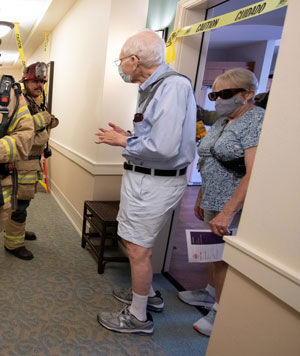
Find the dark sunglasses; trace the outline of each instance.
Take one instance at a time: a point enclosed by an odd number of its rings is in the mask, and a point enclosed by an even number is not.
[[[246,91],[246,89],[240,88],[235,88],[233,89],[226,89],[216,92],[212,92],[208,94],[208,98],[212,101],[214,101],[219,97],[222,99],[229,99],[233,97],[236,94],[240,92]]]

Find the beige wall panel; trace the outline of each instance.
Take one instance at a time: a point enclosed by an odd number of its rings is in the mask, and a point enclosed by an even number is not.
[[[93,200],[94,178],[90,173],[83,169],[78,165],[59,153],[59,152],[52,148],[53,154],[51,158],[48,162],[49,175],[51,178],[52,185],[55,183],[56,189],[59,189],[74,208],[74,209],[82,214],[83,208],[83,204],[84,200]]]
[[[221,299],[221,306],[217,314],[212,334],[206,354],[206,356],[288,356],[299,356],[300,352],[300,314],[256,284],[245,277],[234,269],[229,269],[227,275]]]
[[[120,192],[122,176],[118,175],[119,176],[95,176],[95,185],[94,189],[93,200],[102,200],[107,201],[112,200],[112,201],[121,199],[120,198]]]

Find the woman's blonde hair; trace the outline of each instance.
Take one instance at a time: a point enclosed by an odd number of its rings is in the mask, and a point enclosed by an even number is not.
[[[258,87],[258,82],[256,77],[253,72],[243,68],[234,68],[224,72],[224,73],[218,76],[215,80],[212,87],[214,91],[214,89],[217,83],[222,82],[229,82],[232,86],[232,88],[243,88],[247,90],[253,90],[255,94]]]

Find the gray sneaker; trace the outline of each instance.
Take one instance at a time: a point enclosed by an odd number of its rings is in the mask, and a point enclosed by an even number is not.
[[[97,319],[100,324],[107,329],[113,331],[121,333],[140,334],[152,334],[154,329],[153,324],[153,320],[151,314],[147,312],[147,320],[143,322],[139,320],[129,312],[129,306],[127,305],[119,312],[102,312],[97,315]]]
[[[213,326],[216,315],[216,311],[215,309],[211,309],[209,313],[204,317],[200,319],[196,322],[193,324],[193,328],[200,333],[210,337]]]
[[[186,291],[178,292],[178,295],[179,299],[186,303],[190,305],[196,306],[200,306],[211,309],[215,302],[215,297],[210,294],[206,289],[199,289],[201,290]]]
[[[164,307],[164,302],[162,297],[159,291],[155,291],[156,295],[152,297],[148,297],[148,298],[147,310],[156,311],[154,312],[159,312],[163,311]],[[126,304],[131,304],[132,302],[132,289],[130,288],[114,288],[112,292],[114,297],[120,301]]]

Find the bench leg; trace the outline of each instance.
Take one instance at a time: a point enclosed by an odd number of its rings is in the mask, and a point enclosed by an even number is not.
[[[98,274],[103,274],[104,272],[104,265],[105,265],[102,261],[101,263],[99,258],[98,263]]]
[[[98,273],[101,274],[104,272],[104,263],[103,258],[105,246],[105,242],[106,238],[105,239],[106,232],[104,228],[103,234],[100,238],[99,254],[98,257]]]
[[[83,219],[82,234],[81,247],[84,248],[86,247],[86,240],[84,236],[86,232],[86,222],[87,208],[85,203],[84,205]]]
[[[85,248],[86,246],[86,238],[85,240],[84,236],[82,236],[81,245],[82,248]]]

